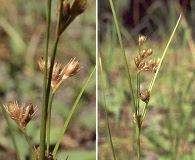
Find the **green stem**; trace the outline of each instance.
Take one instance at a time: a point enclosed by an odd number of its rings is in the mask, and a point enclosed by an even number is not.
[[[31,153],[33,156],[34,160],[36,159],[33,147],[26,133],[26,131],[23,132],[23,133],[28,143],[29,147],[31,151]]]
[[[134,96],[132,83],[131,79],[131,75],[129,71],[129,68],[125,53],[125,51],[122,39],[121,33],[119,28],[118,21],[116,15],[115,9],[113,3],[113,1],[111,0],[109,0],[112,11],[113,16],[115,24],[115,25],[117,32],[120,45],[121,46],[123,59],[125,63],[125,71],[127,76],[128,82],[128,86],[129,84],[131,96],[133,100],[134,111],[136,112],[136,104]]]
[[[140,73],[139,71],[136,75],[137,81],[137,95],[136,100],[137,98],[136,107],[137,105],[136,109],[136,113],[134,113],[138,116],[139,116],[139,112],[140,100]]]
[[[40,154],[40,160],[44,160],[45,154],[45,145],[46,129],[46,125],[47,107],[48,99],[46,95],[47,93],[47,71],[48,53],[49,44],[50,30],[51,10],[51,6],[52,0],[47,0],[47,4],[46,19],[47,22],[46,27],[46,49],[44,58],[46,63],[45,64],[44,72],[43,89],[42,107],[41,119],[40,136],[40,151],[39,156]]]
[[[138,114],[136,115],[139,116],[139,112],[140,102],[140,72],[137,72],[136,76],[137,80],[137,100],[136,105],[137,107],[136,108],[137,112],[134,114]],[[139,44],[139,51],[138,56],[140,54],[141,50],[141,44]]]
[[[52,155],[53,153],[54,158],[56,158],[56,154],[58,149],[63,136],[70,121],[73,114],[80,99],[86,87],[94,72],[96,68],[95,66],[91,73],[88,79],[83,87],[74,103],[70,112],[63,126],[63,128],[62,128],[56,144],[55,146]]]
[[[101,80],[102,80],[101,86],[103,91],[104,103],[106,118],[106,122],[108,130],[108,136],[110,141],[110,145],[111,147],[114,160],[116,160],[116,155],[114,149],[114,147],[112,139],[110,127],[108,117],[107,109],[106,96],[106,92],[105,94],[106,90],[105,83],[103,76],[103,74],[102,63],[101,58],[99,54],[99,64],[101,76]]]
[[[17,159],[20,160],[21,160],[20,155],[20,153],[17,146],[15,137],[14,136],[14,132],[12,127],[8,118],[8,116],[6,112],[4,106],[3,108],[3,104],[1,100],[0,99],[0,104],[3,115],[7,123],[8,127],[11,137],[13,143],[16,153]]]
[[[50,134],[51,120],[51,110],[54,94],[53,92],[52,92],[48,107],[47,123],[47,129],[46,134],[47,134],[46,138],[47,136],[47,152],[49,153],[50,139]]]
[[[57,23],[56,31],[56,35],[54,45],[53,47],[51,60],[50,65],[49,77],[48,77],[47,92],[46,90],[47,95],[46,96],[48,101],[51,87],[51,83],[53,68],[55,60],[57,48],[60,36],[60,35],[57,34],[60,26],[60,22],[62,15],[62,11],[63,1],[61,0],[60,3],[60,12]],[[47,100],[47,104],[48,106],[48,102]]]
[[[141,159],[141,155],[140,142],[141,127],[140,122],[137,122],[138,125],[136,125],[136,129],[137,141],[137,154],[138,160],[139,160]]]
[[[137,97],[136,110],[135,116],[136,120],[136,127],[137,143],[137,154],[138,160],[140,160],[141,151],[140,148],[140,141],[141,125],[141,121],[139,112],[140,102],[140,72],[138,72],[136,76],[137,78],[137,95],[136,99]]]

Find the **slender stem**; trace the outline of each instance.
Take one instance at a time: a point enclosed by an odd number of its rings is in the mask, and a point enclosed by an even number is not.
[[[106,96],[106,91],[105,82],[103,76],[102,62],[101,59],[100,55],[98,56],[99,60],[99,64],[101,76],[101,81],[102,79],[101,86],[103,91],[104,97],[103,95],[104,99],[104,103],[106,118],[107,126],[108,130],[108,134],[110,142],[111,147],[114,160],[116,160],[116,155],[114,149],[114,147],[112,139],[110,127],[108,117],[107,109]]]
[[[60,3],[60,12],[57,23],[56,31],[56,35],[54,45],[53,47],[51,60],[50,65],[49,77],[48,78],[47,90],[46,94],[47,93],[46,97],[48,98],[46,99],[49,99],[49,96],[51,87],[51,83],[53,68],[55,60],[57,48],[60,36],[60,35],[57,34],[60,26],[60,22],[62,15],[62,9],[63,1],[61,0]],[[48,105],[48,100],[47,102]]]
[[[89,76],[89,77],[82,89],[79,94],[73,105],[71,110],[63,126],[63,128],[62,128],[56,144],[55,146],[52,155],[53,153],[54,158],[56,158],[56,154],[60,144],[61,140],[63,136],[70,121],[73,114],[80,99],[86,87],[94,72],[96,68],[95,66],[94,68]]]
[[[136,110],[138,112],[134,113],[139,116],[139,112],[140,100],[140,73],[139,71],[136,75],[137,81],[137,95],[136,100],[137,98],[136,107],[137,105]]]
[[[140,103],[139,105],[140,101],[140,72],[137,72],[136,76],[137,80],[137,104],[136,102],[137,107],[136,110],[137,108],[137,113],[134,114],[137,114],[139,117],[139,111]],[[138,56],[140,54],[141,50],[141,44],[139,44],[139,51]]]
[[[29,147],[31,151],[31,153],[33,156],[34,160],[36,159],[33,147],[27,135],[26,131],[23,132],[23,133],[28,143]]]
[[[53,92],[52,92],[48,107],[47,123],[47,129],[46,134],[47,134],[46,138],[47,136],[47,152],[49,153],[50,139],[50,134],[51,120],[51,110],[54,94]]]
[[[139,105],[140,99],[140,72],[138,72],[136,76],[137,76],[137,95],[136,99],[137,97],[136,110],[135,116],[136,120],[136,127],[137,143],[137,154],[138,160],[140,160],[141,151],[140,148],[140,138],[141,128],[141,124],[139,111],[139,107],[140,103]]]
[[[115,25],[117,32],[120,45],[121,46],[123,59],[125,63],[125,71],[127,76],[128,82],[130,89],[131,96],[133,100],[134,111],[136,112],[136,104],[134,96],[132,83],[131,79],[131,75],[129,71],[128,63],[126,58],[125,51],[122,39],[121,33],[119,28],[118,21],[116,15],[115,9],[113,3],[113,1],[111,0],[109,0],[112,11],[113,16],[115,24]]]
[[[142,159],[141,158],[141,154],[140,143],[140,139],[141,127],[140,126],[135,128],[138,128],[136,129],[137,131],[136,135],[137,133],[137,154],[138,160]]]
[[[15,139],[14,135],[13,131],[14,132],[12,127],[8,118],[8,116],[6,112],[4,106],[3,108],[3,104],[1,100],[0,99],[0,104],[3,115],[7,123],[8,127],[11,137],[13,143],[16,153],[17,159],[20,160],[21,160],[20,155],[20,153],[16,143],[16,139]]]
[[[45,64],[44,72],[43,89],[42,107],[41,120],[40,137],[40,160],[44,160],[45,154],[45,145],[46,129],[46,123],[47,103],[48,99],[46,95],[47,91],[47,70],[48,54],[49,43],[50,31],[49,33],[50,29],[51,12],[51,6],[52,0],[47,0],[47,4],[46,19],[47,22],[46,27],[46,49],[44,58],[46,63]]]

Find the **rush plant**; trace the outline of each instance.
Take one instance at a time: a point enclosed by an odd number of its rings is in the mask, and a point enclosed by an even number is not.
[[[79,63],[81,61],[73,57],[71,58],[67,64],[60,62],[56,62],[57,50],[59,40],[62,35],[66,30],[69,25],[75,20],[77,16],[81,15],[88,7],[88,2],[85,0],[75,0],[71,3],[67,0],[59,0],[56,9],[57,20],[56,29],[51,28],[51,8],[52,0],[47,0],[46,15],[46,41],[45,54],[41,55],[37,65],[38,65],[43,75],[42,103],[42,106],[36,106],[30,102],[26,104],[25,103],[21,104],[15,100],[11,100],[8,104],[0,102],[4,116],[7,122],[11,135],[15,148],[18,160],[21,159],[20,155],[20,151],[17,146],[15,136],[9,121],[8,115],[13,119],[24,135],[28,143],[31,150],[30,157],[35,160],[52,160],[57,159],[57,153],[60,143],[68,125],[76,108],[77,104],[81,97],[90,79],[95,71],[95,66],[91,73],[86,82],[83,86],[78,96],[75,101],[69,114],[60,132],[60,134],[52,152],[50,149],[50,142],[51,120],[52,104],[54,96],[57,90],[64,81],[76,75],[82,68]],[[40,138],[40,143],[38,147],[35,147],[30,140],[25,130],[28,124],[39,109],[41,110],[41,115]],[[55,31],[55,40],[51,51],[49,50],[50,30]],[[68,159],[68,157],[65,158]]]
[[[125,69],[126,77],[128,82],[129,88],[129,90],[131,97],[130,105],[133,106],[134,120],[134,125],[136,134],[136,138],[137,146],[136,144],[137,159],[140,160],[141,158],[141,147],[140,138],[142,129],[142,125],[147,111],[149,102],[152,97],[152,90],[156,79],[169,46],[179,24],[181,18],[181,14],[169,39],[167,44],[161,57],[156,59],[152,58],[150,58],[154,52],[152,48],[144,49],[143,48],[144,42],[146,41],[147,37],[142,35],[139,35],[138,42],[138,51],[136,57],[132,57],[131,61],[133,60],[135,64],[136,70],[137,68],[136,75],[136,85],[133,85],[132,81],[133,81],[132,77],[130,70],[132,70],[129,66],[129,60],[127,60],[124,47],[120,29],[114,5],[112,0],[109,0],[112,12],[114,24],[115,24],[116,30],[118,37],[119,42],[122,52],[122,56]],[[150,73],[151,77],[151,80],[149,86],[145,86],[146,90],[141,90],[141,84],[142,80],[143,72],[147,72],[148,76]],[[106,119],[108,134],[114,159],[117,159],[117,156],[115,152],[113,143],[111,135],[112,132],[110,131],[109,122],[108,118],[106,113]],[[100,66],[101,74],[103,74],[102,71],[102,61],[100,57]],[[104,101],[104,105],[106,106],[106,104]],[[151,71],[151,73],[148,72]]]

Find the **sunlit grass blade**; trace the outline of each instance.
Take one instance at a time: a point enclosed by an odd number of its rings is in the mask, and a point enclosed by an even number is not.
[[[169,46],[172,40],[178,26],[181,19],[182,14],[180,14],[180,15],[177,22],[171,35],[167,44],[163,53],[159,64],[156,72],[154,75],[154,77],[153,77],[149,87],[149,90],[147,90],[151,93],[152,90],[156,79],[158,74],[164,58],[167,52]],[[147,102],[144,106],[144,108],[141,116],[142,118],[142,120],[144,120],[146,112],[148,105],[148,104]]]
[[[102,82],[101,84],[103,85],[101,85],[103,93],[104,103],[104,108],[106,116],[106,121],[108,133],[109,141],[110,139],[110,144],[114,160],[116,160],[116,156],[115,154],[114,147],[112,139],[110,127],[109,122],[107,111],[106,97],[106,93],[104,92],[106,92],[105,83],[103,76],[103,70],[102,63],[100,55],[98,55],[99,64],[101,77]]]
[[[88,83],[92,76],[95,71],[96,67],[95,66],[88,78],[86,82],[80,92],[72,107],[70,112],[65,122],[61,131],[60,130],[60,134],[59,136],[56,144],[54,148],[53,153],[52,153],[55,158],[56,156],[56,154],[58,149],[63,136],[72,117],[73,114],[80,99]]]

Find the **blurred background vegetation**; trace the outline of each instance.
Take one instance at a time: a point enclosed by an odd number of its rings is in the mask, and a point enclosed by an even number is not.
[[[38,110],[34,118],[27,126],[26,131],[35,146],[39,146],[39,134],[42,93],[42,82],[43,74],[38,70],[37,60],[44,55],[45,49],[45,31],[46,17],[45,13],[46,7],[46,1],[40,1],[8,0],[9,1],[0,0],[0,75],[0,94],[1,98],[5,104],[12,100],[18,100],[18,103],[31,101],[36,106],[38,106]],[[96,43],[95,39],[96,27],[96,8],[95,1],[89,1],[89,5],[86,11],[73,22],[63,34],[60,39],[56,60],[65,64],[69,62],[70,59],[75,57],[80,60],[80,66],[84,67],[76,76],[72,77],[62,84],[55,95],[54,99],[52,112],[51,149],[54,145],[63,124],[77,96],[95,65],[96,57],[95,49]],[[95,85],[96,79],[94,75],[87,87],[77,107],[76,112],[64,137],[58,155],[58,159],[63,159],[68,156],[70,160],[76,159],[91,160],[95,159],[95,141],[96,137],[95,114]],[[11,140],[6,123],[0,111],[0,119],[1,123],[0,134],[0,159],[16,159]],[[11,123],[14,127],[18,145],[23,159],[28,159],[29,150],[27,144],[15,123]],[[55,34],[56,20],[56,5],[57,1],[53,1],[52,8],[50,50],[51,51]]]
[[[195,86],[194,82],[195,78],[195,47],[194,43],[195,35],[195,1],[175,0],[170,1],[164,0],[127,0],[119,1],[114,1],[118,19],[120,24],[120,28],[123,38],[123,42],[125,46],[126,54],[130,68],[129,70],[132,76],[134,86],[136,86],[136,68],[133,59],[138,53],[138,38],[139,34],[143,34],[148,37],[142,49],[149,48],[155,49],[152,56],[153,58],[161,57],[165,47],[181,12],[183,13],[181,21],[168,50],[167,54],[160,69],[160,71],[151,94],[149,106],[146,115],[142,128],[141,135],[141,151],[143,160],[190,160],[195,159],[195,108]],[[111,129],[111,133],[113,140],[117,159],[132,160],[136,159],[135,124],[133,121],[133,108],[131,105],[131,98],[126,76],[124,64],[120,47],[118,41],[110,7],[109,1],[99,0],[98,11],[98,20],[99,52],[102,60],[106,89],[105,93],[106,95],[107,110]],[[102,82],[100,72],[99,73],[99,86],[98,99],[99,119],[98,123],[99,135],[99,148],[98,156],[100,160],[105,160],[112,159],[112,154],[107,133],[104,104],[103,102],[104,96],[101,86]],[[143,72],[141,79],[141,90],[147,89],[152,78],[152,74],[148,72]]]

